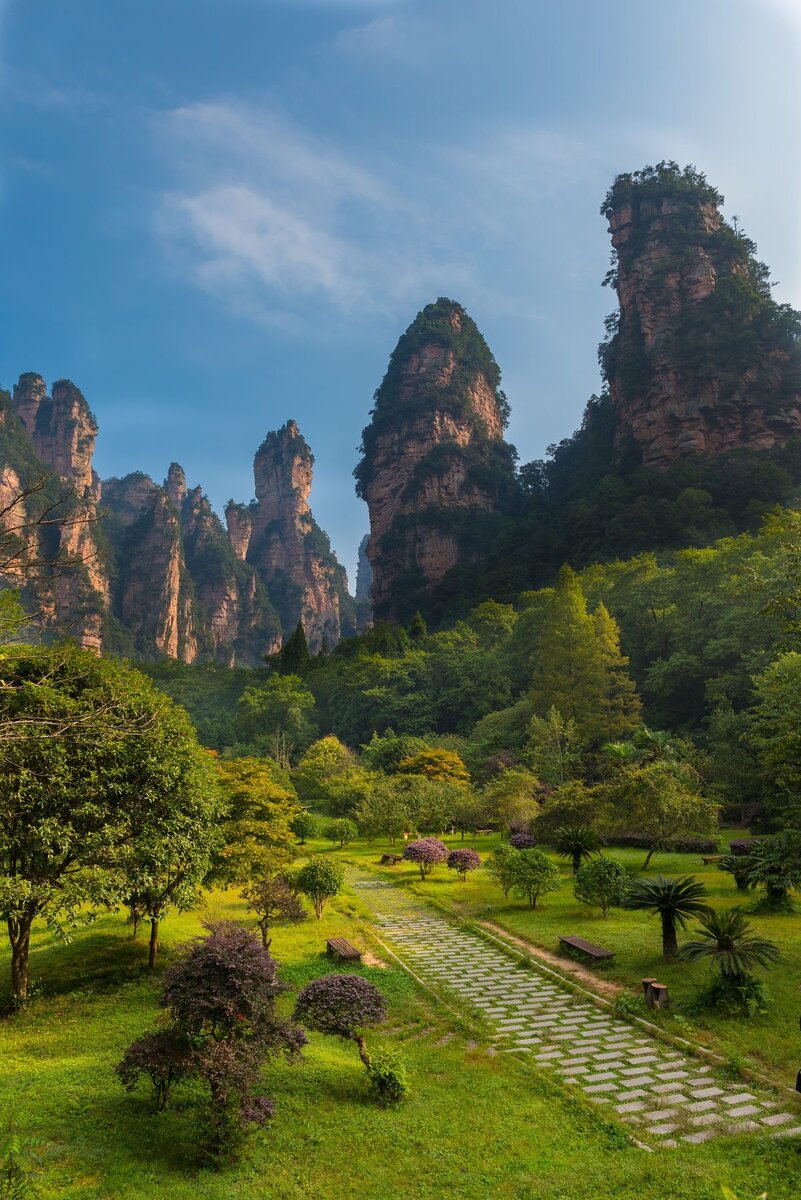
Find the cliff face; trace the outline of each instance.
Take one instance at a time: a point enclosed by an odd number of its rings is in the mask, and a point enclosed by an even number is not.
[[[46,627],[67,632],[88,647],[143,657],[166,656],[188,662],[211,661],[226,665],[256,665],[280,648],[283,640],[302,618],[313,650],[355,631],[354,605],[347,593],[347,580],[308,508],[312,457],[293,422],[268,438],[256,457],[256,500],[251,506],[228,504],[226,530],[200,488],[188,489],[183,469],[173,462],[162,487],[141,472],[101,483],[91,465],[97,425],[79,390],[65,380],[53,386],[51,397],[41,376],[24,375],[11,396],[0,392],[0,512],[24,484],[47,478],[45,487],[5,520],[7,544],[11,524],[27,523],[49,504],[67,517],[63,524],[33,525],[19,535],[20,546],[3,572],[10,585],[27,582],[27,599]],[[48,564],[57,560],[62,564],[55,573]]]
[[[255,500],[247,510],[230,503],[226,510],[230,539],[238,554],[243,554],[276,603],[284,631],[291,630],[302,620],[310,649],[316,653],[325,641],[330,648],[343,636],[355,632],[355,608],[347,590],[347,576],[331,551],[329,540],[314,520],[308,502],[312,481],[313,455],[294,421],[288,421],[279,431],[269,433],[254,457]]]
[[[369,541],[369,533],[362,538],[358,548],[358,555],[355,596],[357,633],[364,633],[372,624],[372,602],[371,598],[373,577],[372,570],[367,554],[367,548]]]
[[[720,216],[722,197],[695,170],[664,164],[615,180],[603,207],[612,237],[614,267],[608,279],[616,286],[620,315],[610,320],[610,337],[601,349],[601,362],[618,418],[617,449],[634,443],[644,465],[663,469],[688,452],[712,457],[737,449],[761,450],[782,445],[801,430],[801,365],[788,311],[772,299],[766,268],[755,259],[755,246]]]
[[[372,607],[377,618],[407,618],[425,593],[441,581],[453,566],[485,556],[499,515],[514,491],[514,450],[502,439],[508,410],[500,385],[500,372],[480,332],[459,304],[442,298],[422,311],[399,341],[382,384],[376,394],[371,424],[363,432],[362,460],[356,470],[357,490],[368,504],[371,532],[365,552],[372,569]]]

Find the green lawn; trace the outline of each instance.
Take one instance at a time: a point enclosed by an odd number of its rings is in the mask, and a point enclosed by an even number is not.
[[[314,1036],[299,1065],[278,1064],[267,1069],[278,1112],[269,1129],[257,1132],[242,1163],[218,1173],[197,1167],[198,1116],[190,1100],[160,1116],[151,1113],[144,1098],[125,1095],[111,1072],[127,1043],[155,1020],[159,981],[144,971],[145,943],[133,944],[122,918],[108,916],[63,947],[45,930],[38,931],[31,965],[41,992],[24,1013],[0,1021],[0,1113],[23,1137],[43,1196],[142,1200],[242,1198],[263,1200],[442,1197],[556,1200],[719,1200],[724,1182],[746,1200],[767,1189],[771,1200],[789,1200],[798,1195],[799,1153],[791,1142],[745,1139],[648,1154],[631,1145],[618,1124],[605,1124],[602,1112],[507,1055],[490,1056],[477,1031],[435,1006],[399,969],[362,968],[388,995],[390,1012],[386,1030],[372,1039],[402,1043],[412,1078],[413,1096],[397,1110],[381,1110],[370,1098],[354,1046]],[[326,936],[341,932],[369,944],[372,934],[359,895],[345,894],[322,919],[276,933],[273,949],[293,987],[329,968],[321,952]],[[476,880],[456,886],[443,871],[421,890],[469,909],[488,907],[493,894]],[[532,919],[521,909],[501,906],[495,917],[528,934],[541,917],[558,926],[562,897]],[[169,918],[163,930],[166,963],[178,942],[198,932],[202,913]],[[242,904],[233,892],[210,895],[207,914],[245,917]],[[608,930],[636,955],[635,936],[609,922]],[[349,849],[348,857],[377,859],[375,852]]]
[[[460,884],[454,873],[441,866],[422,884],[416,866],[404,863],[392,868],[380,868],[381,874],[467,919],[491,920],[513,934],[551,951],[557,951],[559,934],[578,934],[615,952],[615,961],[598,972],[600,977],[617,981],[639,996],[643,977],[657,977],[669,986],[675,1013],[664,1022],[673,1033],[692,1038],[793,1088],[801,1060],[801,1035],[798,1028],[801,1009],[801,901],[797,915],[748,915],[759,934],[777,943],[783,955],[781,963],[763,975],[771,1003],[768,1013],[752,1020],[722,1017],[709,1013],[689,1016],[685,1011],[701,984],[709,978],[708,966],[664,963],[661,956],[660,922],[646,913],[615,909],[605,920],[598,911],[586,911],[573,897],[570,866],[558,858],[564,880],[560,891],[546,896],[532,912],[521,899],[506,899],[481,868]],[[731,876],[703,864],[698,854],[661,854],[653,858],[647,874],[692,874],[707,885],[712,907],[753,906],[756,897],[750,893],[737,893]],[[371,848],[360,842],[344,851],[351,860],[374,869],[385,847],[378,843]],[[641,867],[645,857],[642,851],[609,849],[609,855],[628,866]],[[474,842],[467,838],[463,845],[475,846],[485,859],[499,839],[497,835]],[[462,845],[460,838],[444,838],[449,845]],[[736,834],[726,832],[723,841]],[[320,850],[331,845],[319,842]]]

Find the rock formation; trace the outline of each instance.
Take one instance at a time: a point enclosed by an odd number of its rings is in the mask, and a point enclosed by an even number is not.
[[[721,217],[722,196],[697,172],[666,163],[615,179],[602,208],[612,236],[614,266],[607,279],[618,289],[619,314],[609,320],[610,337],[601,349],[601,361],[618,418],[617,447],[635,445],[645,466],[663,468],[690,452],[712,457],[737,449],[761,450],[782,445],[801,430],[801,360],[789,311],[772,300],[766,267],[756,261],[754,244]]]
[[[369,540],[369,533],[362,538],[358,548],[358,554],[355,595],[356,607],[356,619],[357,633],[364,633],[372,624],[372,603],[371,596],[373,575],[369,560],[367,556],[367,547]]]
[[[357,491],[368,503],[371,531],[366,553],[373,572],[372,597],[375,617],[404,619],[412,615],[424,596],[457,564],[479,559],[488,551],[498,519],[514,490],[514,450],[502,439],[509,409],[500,387],[500,371],[480,332],[460,304],[442,298],[425,308],[402,336],[390,359],[388,371],[376,394],[371,423],[363,432],[362,459],[356,471]]]
[[[348,593],[346,572],[331,552],[329,540],[313,518],[308,502],[312,479],[313,457],[295,422],[290,420],[280,430],[268,434],[254,457],[255,500],[247,511],[231,503],[225,511],[232,544],[242,553],[275,600],[284,630],[291,630],[302,620],[309,648],[316,653],[325,642],[331,648],[343,636],[355,632],[355,607]]]
[[[50,396],[40,375],[22,375],[12,397],[0,392],[0,512],[26,483],[46,479],[44,487],[27,502],[26,523],[50,505],[64,523],[34,526],[20,534],[20,548],[4,572],[9,585],[19,586],[25,579],[27,604],[38,612],[45,626],[67,632],[90,648],[145,658],[164,656],[187,662],[215,662],[222,665],[258,665],[266,654],[274,653],[302,618],[313,651],[355,631],[355,611],[344,574],[308,507],[313,457],[293,422],[268,437],[255,458],[256,500],[250,505],[227,505],[225,529],[200,488],[188,489],[183,468],[172,462],[162,487],[140,472],[102,483],[91,466],[97,425],[80,391],[65,380],[54,385]],[[55,572],[47,564],[58,560],[61,565]]]

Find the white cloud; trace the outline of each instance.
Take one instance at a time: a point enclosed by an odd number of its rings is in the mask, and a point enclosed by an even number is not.
[[[365,23],[340,30],[333,39],[333,49],[346,55],[364,67],[381,66],[389,62],[405,67],[417,67],[428,63],[435,49],[436,30],[429,22],[411,15],[391,12],[382,14]]]

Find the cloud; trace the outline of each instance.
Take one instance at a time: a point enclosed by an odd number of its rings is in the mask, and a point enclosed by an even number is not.
[[[364,24],[353,26],[340,30],[333,39],[333,49],[357,61],[363,67],[382,66],[389,62],[406,67],[417,67],[428,63],[434,51],[435,29],[428,21],[406,14],[392,12],[376,17]]]
[[[314,299],[341,313],[399,310],[448,279],[465,280],[466,269],[438,239],[427,212],[409,201],[401,186],[394,185],[388,165],[385,178],[273,112],[222,102],[180,108],[157,120],[156,132],[175,182],[161,197],[156,224],[175,269],[186,272],[199,287],[226,300],[236,311],[264,321],[286,320],[296,307]]]

